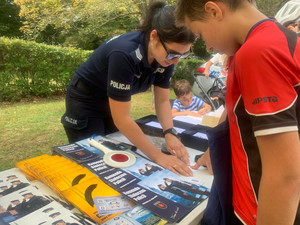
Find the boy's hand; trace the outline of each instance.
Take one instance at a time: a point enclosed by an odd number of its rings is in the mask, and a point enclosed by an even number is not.
[[[204,103],[204,105],[198,112],[198,114],[203,115],[211,111],[211,106],[206,103]]]
[[[211,175],[213,175],[213,173],[211,163],[209,149],[209,147],[204,154],[199,158],[194,166],[191,166],[192,169],[197,169],[201,166],[203,166],[207,167],[208,170]]]
[[[203,108],[199,110],[198,113],[199,114],[202,116],[203,115],[207,113],[209,111],[205,108]]]
[[[204,75],[208,78],[209,76],[209,72],[208,71],[204,71]]]

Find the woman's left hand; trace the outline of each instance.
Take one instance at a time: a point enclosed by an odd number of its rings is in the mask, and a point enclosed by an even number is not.
[[[188,165],[190,165],[189,160],[189,155],[185,147],[182,143],[177,137],[172,134],[166,134],[165,137],[166,142],[166,146],[168,150],[171,154],[175,156],[179,159],[181,159]]]

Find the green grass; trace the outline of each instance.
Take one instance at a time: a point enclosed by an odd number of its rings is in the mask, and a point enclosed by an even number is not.
[[[65,110],[64,98],[59,98],[57,99],[38,100],[30,102],[23,102],[11,104],[7,104],[1,103],[0,108],[0,171],[14,167],[14,163],[43,154],[52,154],[51,147],[68,143],[63,127],[59,121]],[[132,96],[131,116],[134,120],[150,114],[155,114],[155,110],[152,106],[152,95],[150,91]],[[171,91],[171,98],[174,98],[174,93]]]

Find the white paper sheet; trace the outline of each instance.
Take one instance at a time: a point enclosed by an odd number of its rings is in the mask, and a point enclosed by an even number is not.
[[[185,116],[184,116],[177,116],[173,118],[175,120],[188,123],[191,124],[201,124],[202,122],[202,117]]]
[[[145,124],[145,125],[153,127],[162,129],[162,128],[161,124],[157,122],[152,121]],[[179,133],[183,133],[181,132],[185,131],[185,129],[179,128],[178,127],[174,127],[174,129]]]

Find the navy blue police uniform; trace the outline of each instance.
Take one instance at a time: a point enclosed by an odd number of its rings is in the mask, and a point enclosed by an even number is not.
[[[66,111],[61,120],[67,134],[70,143],[89,137],[93,134],[105,135],[117,130],[113,123],[108,101],[108,97],[114,100],[124,102],[130,101],[132,95],[148,90],[152,84],[163,88],[169,88],[172,74],[175,66],[163,67],[156,62],[149,66],[147,55],[148,51],[148,41],[144,32],[139,31],[135,31],[111,38],[106,41],[98,47],[85,63],[80,66],[76,71],[67,89],[66,98]]]

